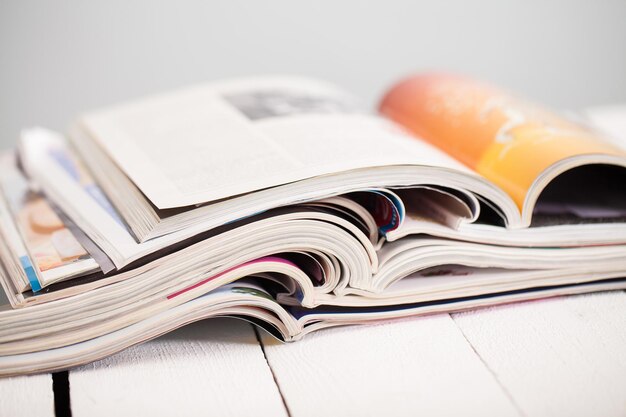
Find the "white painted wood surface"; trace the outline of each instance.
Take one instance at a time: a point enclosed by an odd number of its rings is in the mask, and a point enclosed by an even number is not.
[[[528,416],[626,416],[626,292],[619,291],[535,301],[475,311],[453,315],[454,320],[483,361],[510,395],[518,407]]]
[[[0,379],[0,416],[14,417],[29,416],[54,416],[54,401],[52,385],[52,378],[50,374],[43,374],[41,375],[25,376]]]
[[[516,416],[520,414],[497,381],[474,352],[450,317],[446,314],[365,326],[356,326],[330,329],[311,334],[297,343],[284,345],[265,335],[261,337],[267,357],[291,415],[299,417],[325,415],[370,416],[403,415],[476,415]]]
[[[70,372],[70,384],[72,415],[76,417],[89,416],[212,416],[286,416],[285,408],[252,326],[245,322],[233,319],[210,319],[187,326],[153,341],[133,347],[108,358],[80,368]]]
[[[369,326],[359,326],[331,329],[312,334],[300,342],[283,345],[261,332],[266,359],[251,326],[238,320],[216,319],[197,323],[155,340],[70,372],[70,388],[73,416],[121,415],[287,415],[295,417],[317,415],[420,415],[577,416],[626,416],[626,291],[557,298],[504,306],[457,314],[415,318]],[[47,375],[0,379],[0,416],[54,415],[51,376]]]

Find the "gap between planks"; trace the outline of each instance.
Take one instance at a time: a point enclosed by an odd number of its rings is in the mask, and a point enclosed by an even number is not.
[[[414,318],[371,326],[338,328],[312,334],[296,344],[281,345],[265,334],[261,338],[267,358],[286,403],[294,417],[322,414],[371,415],[390,413],[397,415],[433,414],[438,415],[517,415],[533,417],[561,415],[576,416],[600,415],[609,416],[626,416],[626,292],[615,291],[526,302],[477,310],[457,314]]]
[[[123,411],[141,415],[164,415],[172,412],[192,415],[210,412],[229,415],[290,415],[295,417],[320,414],[369,415],[392,412],[397,415],[436,414],[549,416],[554,415],[626,415],[626,293],[622,291],[550,299],[489,308],[456,314],[407,319],[378,325],[337,328],[315,333],[294,344],[282,345],[245,323],[232,320],[214,319],[194,324],[163,337],[70,372],[72,412],[74,416],[117,414]],[[0,380],[2,415],[55,415],[51,375],[46,374]]]
[[[477,353],[527,416],[544,416],[565,415],[573,417],[594,415],[611,416],[626,416],[626,291],[614,291],[533,301],[466,312],[452,315],[453,319]]]

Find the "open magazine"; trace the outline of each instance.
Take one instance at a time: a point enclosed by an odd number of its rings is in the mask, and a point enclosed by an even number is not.
[[[0,158],[0,280],[11,304],[0,312],[0,374],[7,375],[62,369],[95,360],[195,320],[221,315],[240,317],[259,325],[283,341],[292,341],[321,328],[583,292],[626,288],[626,190],[621,186],[626,175],[626,143],[604,137],[584,120],[561,116],[484,83],[457,76],[427,73],[399,82],[384,95],[378,112],[365,111],[354,97],[327,83],[299,77],[263,77],[212,83],[139,100],[80,116],[64,136],[42,128],[25,129],[16,150]]]

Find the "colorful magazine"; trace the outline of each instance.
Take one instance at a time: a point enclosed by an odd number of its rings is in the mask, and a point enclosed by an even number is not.
[[[539,298],[626,288],[626,142],[602,135],[587,118],[561,115],[485,83],[457,75],[423,74],[400,81],[385,93],[376,112],[366,110],[354,96],[328,83],[301,77],[263,77],[215,82],[133,101],[81,115],[64,135],[42,128],[25,128],[16,151],[7,153],[0,163],[0,281],[11,305],[0,311],[0,375],[15,375],[64,369],[96,360],[191,322],[213,316],[233,316],[251,321],[283,341],[297,341],[310,332],[333,326],[370,323],[398,317],[456,311]]]

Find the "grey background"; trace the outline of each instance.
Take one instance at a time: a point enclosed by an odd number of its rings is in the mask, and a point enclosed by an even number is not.
[[[262,1],[60,1],[0,0],[0,148],[12,146],[21,127],[37,124],[61,130],[78,112],[150,93],[222,77],[269,73],[296,73],[329,79],[360,95],[372,107],[380,95],[397,78],[415,71],[438,69],[461,72],[485,78],[552,105],[574,109],[599,104],[626,102],[626,0],[507,1],[503,0],[451,1]]]

